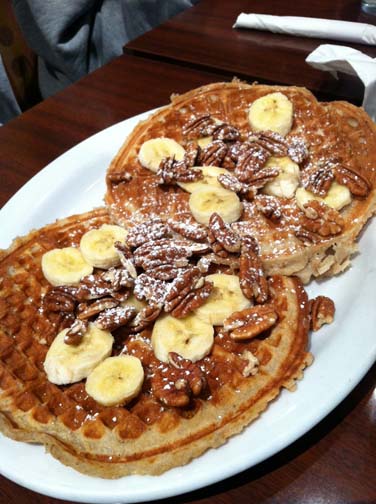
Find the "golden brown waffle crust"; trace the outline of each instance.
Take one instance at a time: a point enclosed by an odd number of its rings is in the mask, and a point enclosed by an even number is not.
[[[2,252],[0,263],[0,276],[3,280],[0,293],[0,429],[4,434],[18,441],[42,444],[57,459],[83,473],[104,478],[116,478],[131,474],[159,474],[173,467],[187,463],[207,450],[221,445],[230,437],[240,432],[264,411],[270,401],[277,397],[283,387],[294,391],[296,381],[302,377],[303,370],[313,359],[308,351],[309,305],[306,294],[299,279],[276,276],[271,279],[270,286],[280,321],[267,337],[257,343],[256,352],[260,361],[259,372],[254,376],[246,377],[235,373],[236,386],[229,382],[218,389],[211,400],[200,399],[192,416],[177,415],[173,408],[166,408],[161,416],[149,425],[138,412],[135,404],[126,413],[124,408],[110,408],[108,413],[118,415],[124,410],[125,420],[110,427],[106,407],[99,407],[87,398],[80,399],[84,389],[81,384],[59,387],[48,382],[43,367],[44,357],[55,334],[50,321],[39,309],[46,283],[41,272],[40,259],[45,251],[60,246],[78,243],[83,232],[110,221],[106,209],[98,209],[92,212],[63,219],[23,237],[17,238],[8,250]],[[19,314],[18,320],[11,316],[15,311]]]
[[[148,178],[154,177],[146,169],[142,168],[137,159],[138,150],[144,141],[157,136],[169,136],[180,142],[184,141],[181,131],[181,126],[190,114],[207,112],[219,119],[239,127],[240,131],[249,131],[246,112],[249,106],[256,98],[272,92],[282,92],[292,101],[297,113],[291,134],[304,136],[309,130],[308,141],[311,147],[313,163],[329,153],[331,157],[338,159],[361,175],[366,176],[373,188],[366,199],[355,199],[341,213],[345,220],[345,228],[341,234],[323,239],[316,244],[306,245],[294,236],[271,239],[271,233],[276,231],[266,224],[260,235],[263,265],[267,274],[297,275],[305,284],[313,277],[329,277],[344,271],[350,266],[351,258],[358,250],[356,239],[366,223],[376,213],[376,127],[364,110],[342,101],[326,103],[319,103],[309,90],[301,87],[249,84],[236,80],[226,83],[222,82],[207,85],[190,91],[182,95],[172,95],[171,104],[159,110],[144,121],[140,122],[127,138],[108,169],[106,203],[112,218],[117,222],[129,225],[130,219],[142,220],[153,211],[153,197],[155,212],[163,218],[180,217],[189,211],[187,194],[180,188],[169,187],[167,192],[154,188],[149,192]],[[127,188],[111,184],[109,174],[122,170],[130,172],[134,177],[134,186],[145,184],[144,189],[138,187],[139,194],[134,195],[132,183]],[[149,195],[150,204],[142,213],[141,190]],[[268,244],[279,241],[284,244],[278,249],[274,247],[271,251]],[[257,237],[257,230],[252,223],[248,232]],[[263,245],[261,236],[270,236]],[[234,110],[230,107],[232,102],[236,103]]]

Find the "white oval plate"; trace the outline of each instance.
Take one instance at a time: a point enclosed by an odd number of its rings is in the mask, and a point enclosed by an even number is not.
[[[42,446],[16,442],[0,435],[0,472],[6,477],[23,486],[45,495],[70,501],[97,503],[125,503],[149,501],[177,495],[200,488],[236,474],[264,460],[295,441],[323,418],[354,388],[376,359],[376,339],[373,334],[376,323],[375,297],[376,291],[376,270],[373,252],[376,248],[376,221],[367,228],[360,241],[361,254],[354,259],[352,268],[344,274],[329,281],[313,282],[307,289],[310,297],[322,294],[333,298],[337,308],[335,322],[312,335],[310,348],[315,357],[313,365],[306,370],[296,392],[283,391],[279,399],[271,404],[265,413],[241,434],[234,437],[219,449],[212,449],[186,466],[175,468],[159,476],[130,476],[115,480],[107,480],[85,476],[61,464],[44,451]],[[102,204],[105,190],[105,171],[124,139],[138,122],[148,115],[143,114],[112,126],[79,144],[51,163],[26,184],[0,211],[0,248],[7,248],[14,237],[25,234],[58,218],[85,211]]]

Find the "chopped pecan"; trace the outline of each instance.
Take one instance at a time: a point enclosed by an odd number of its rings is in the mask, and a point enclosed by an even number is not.
[[[302,220],[302,227],[311,232],[316,233],[324,237],[336,235],[342,232],[344,225],[344,221],[339,212],[320,201],[312,200],[304,204],[305,216]]]
[[[219,256],[215,253],[211,253],[204,256],[198,261],[197,266],[199,267],[200,271],[205,272],[209,270],[210,264],[212,264],[228,266],[231,272],[236,272],[239,268],[239,259],[235,256],[226,256],[228,257]]]
[[[152,322],[158,317],[161,311],[161,307],[155,305],[150,305],[140,310],[132,321],[129,326],[130,330],[135,333],[143,331]]]
[[[282,216],[282,208],[280,203],[276,197],[264,195],[259,195],[257,199],[256,206],[259,211],[268,219],[275,223],[279,223]]]
[[[260,146],[256,144],[251,144],[247,142],[243,142],[245,143],[239,148],[239,152],[237,160],[237,164],[235,169],[234,174],[240,181],[248,183],[250,179],[252,179],[257,171],[258,171],[263,167],[270,156],[270,154],[267,150]]]
[[[155,218],[141,223],[136,225],[129,229],[126,240],[128,247],[136,248],[148,241],[157,240],[168,237],[170,233],[169,227],[159,218]],[[132,255],[128,254],[128,259]]]
[[[258,246],[256,240],[249,236],[242,238],[243,243],[239,263],[239,277],[241,290],[246,298],[253,300],[260,304],[264,303],[268,300],[269,292],[268,283],[265,277],[261,261],[258,252]]]
[[[322,197],[326,196],[329,190],[333,180],[334,174],[331,168],[327,166],[322,166],[314,170],[305,172],[306,173],[304,183],[305,188],[311,192]]]
[[[131,174],[125,171],[117,171],[113,172],[108,173],[108,180],[114,184],[125,183],[127,183],[133,179],[131,178],[133,178]]]
[[[183,126],[182,131],[185,136],[192,139],[211,135],[217,126],[214,120],[210,114],[206,114],[199,116],[194,116]]]
[[[171,229],[176,233],[190,240],[199,242],[203,241],[207,239],[207,232],[205,227],[198,224],[179,221],[176,221],[172,219],[167,221]]]
[[[347,186],[351,193],[355,196],[361,198],[368,196],[372,186],[368,180],[363,176],[359,174],[349,168],[342,165],[337,165],[334,170],[334,174],[337,182],[340,184]]]
[[[210,217],[209,221],[209,225],[208,234],[209,242],[214,252],[219,256],[223,250],[227,252],[234,253],[239,252],[241,244],[240,238],[231,228],[229,224],[225,223],[221,216],[217,213],[213,213]]]
[[[102,298],[90,303],[85,302],[78,305],[77,310],[77,315],[78,319],[82,320],[86,320],[94,316],[107,309],[113,308],[119,305],[119,301],[110,297],[106,298]]]
[[[335,309],[335,305],[333,301],[329,298],[325,296],[317,296],[316,298],[310,301],[310,310],[311,328],[314,332],[320,329],[322,325],[332,323],[334,319]]]
[[[259,132],[252,132],[248,138],[248,142],[254,143],[260,146],[268,151],[271,155],[280,157],[287,156],[288,144],[285,138],[276,132],[268,131],[263,131]]]
[[[218,180],[222,186],[226,189],[240,194],[249,201],[253,200],[257,192],[257,188],[249,184],[244,183],[239,181],[236,177],[230,174],[221,174],[218,176]]]
[[[186,145],[185,149],[186,151],[184,155],[183,162],[187,168],[190,168],[194,166],[197,166],[199,154],[201,150],[199,146],[194,142],[190,142]]]
[[[172,352],[169,355],[170,366],[162,365],[158,368],[151,379],[151,383],[153,394],[159,401],[167,406],[174,407],[184,407],[189,405],[192,396],[195,397],[201,393],[206,384],[206,380],[204,374],[199,365],[181,357],[177,354]]]
[[[66,312],[64,313],[74,312],[76,305],[76,301],[74,297],[70,292],[66,292],[63,288],[59,287],[55,287],[47,292],[43,299],[43,306],[46,311],[55,312]]]
[[[244,377],[253,376],[258,373],[259,365],[259,361],[255,355],[250,351],[246,349],[242,352],[243,353],[239,356],[248,363],[247,364],[243,370],[242,373]]]
[[[229,332],[230,337],[235,340],[240,340],[251,339],[271,328],[276,322],[278,318],[277,312],[272,304],[265,304],[263,305],[257,305],[232,314],[224,322],[224,330]]]
[[[196,287],[187,294],[173,310],[171,310],[171,315],[177,318],[182,318],[186,317],[189,313],[195,310],[204,304],[209,296],[213,288],[213,284],[209,281],[205,281],[201,287]]]
[[[217,166],[221,166],[223,160],[226,155],[228,148],[224,142],[220,140],[216,140],[211,142],[208,146],[202,149],[198,157],[198,162],[200,166],[208,166],[212,165]]]
[[[98,327],[104,330],[110,331],[110,332],[118,328],[127,324],[135,317],[136,313],[136,307],[129,305],[125,305],[106,309],[99,314],[95,322]]]
[[[73,324],[70,328],[65,335],[64,339],[64,343],[71,345],[77,346],[81,341],[88,328],[88,322],[83,320],[76,319]]]

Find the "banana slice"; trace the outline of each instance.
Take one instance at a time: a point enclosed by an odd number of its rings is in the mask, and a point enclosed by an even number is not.
[[[248,118],[251,128],[255,131],[262,131],[269,130],[280,134],[284,136],[290,132],[293,121],[293,106],[290,100],[285,95],[280,92],[274,92],[276,93],[271,93],[255,100],[250,107],[248,114]]]
[[[124,228],[115,225],[103,224],[100,228],[91,230],[83,235],[80,242],[80,249],[86,261],[90,264],[95,267],[106,269],[116,266],[120,264],[120,258],[118,253],[114,246],[116,241],[124,242],[128,232]]]
[[[163,362],[169,362],[168,356],[169,352],[176,352],[184,358],[195,362],[203,358],[210,353],[214,340],[214,330],[211,324],[203,321],[193,314],[192,314],[183,319],[178,319],[168,315],[163,316],[156,321],[153,328],[151,341],[154,352],[157,358]]]
[[[304,205],[311,200],[315,200],[323,202],[333,209],[340,210],[345,206],[351,203],[352,200],[350,190],[345,186],[338,183],[334,181],[331,185],[329,190],[326,196],[322,198],[303,188],[304,187],[299,187],[296,192],[295,195],[298,206],[304,211]]]
[[[55,338],[47,353],[44,365],[45,370],[49,381],[58,385],[62,385],[77,382],[88,376],[88,375],[100,362],[111,354],[113,342],[114,340],[110,332],[99,329],[94,323],[90,324],[79,345],[69,345],[64,342],[65,336],[69,328],[62,330]]]
[[[148,304],[144,301],[139,301],[133,294],[123,302],[121,304],[122,306],[129,305],[134,307],[137,311],[138,312],[145,308],[147,305]]]
[[[223,188],[223,187],[218,180],[218,176],[222,174],[230,174],[230,172],[226,169],[214,166],[203,166],[201,167],[194,167],[202,172],[203,178],[195,182],[184,183],[178,182],[178,185],[188,192],[192,193],[197,189],[203,187],[212,186],[216,187]]]
[[[102,362],[91,372],[87,378],[85,386],[86,392],[100,404],[104,406],[108,406],[123,405],[133,399],[140,393],[144,379],[144,371],[140,360],[136,357],[129,355],[119,355],[121,356],[109,357]]]
[[[206,136],[197,139],[197,143],[199,146],[199,147],[203,149],[204,148],[208,146],[213,141],[213,137],[211,136]]]
[[[185,149],[173,139],[162,137],[146,140],[141,146],[138,156],[139,161],[142,166],[154,172],[158,170],[160,163],[163,158],[172,157],[179,161],[183,159],[185,154]]]
[[[208,225],[210,217],[214,212],[219,214],[225,222],[230,223],[237,221],[241,215],[243,208],[238,196],[233,192],[225,189],[221,187],[217,187],[208,185],[197,189],[190,195],[189,202],[189,206],[192,214],[196,221],[202,224]]]
[[[194,312],[197,317],[210,324],[218,326],[223,325],[224,320],[236,311],[240,311],[251,306],[250,302],[243,294],[240,287],[239,279],[238,275],[214,274],[206,276],[205,280],[209,281],[213,283],[213,288],[206,303],[201,306]]]
[[[262,192],[269,195],[280,197],[289,198],[293,197],[298,186],[299,186],[300,172],[299,166],[288,157],[283,157],[279,158],[271,157],[266,163],[265,167],[276,167],[279,171],[279,175],[265,185]]]
[[[74,247],[68,247],[60,249],[53,249],[45,253],[42,257],[41,263],[42,271],[46,279],[54,286],[77,284],[84,276],[89,275],[93,272],[93,266],[87,263],[79,249]]]

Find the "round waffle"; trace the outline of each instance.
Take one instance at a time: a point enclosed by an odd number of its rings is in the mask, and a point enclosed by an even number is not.
[[[248,119],[248,110],[255,100],[270,93],[279,92],[288,97],[293,106],[293,121],[291,130],[286,137],[286,141],[297,140],[305,145],[309,155],[300,161],[301,183],[310,183],[320,171],[320,176],[333,175],[350,189],[352,202],[334,214],[341,228],[320,230],[317,221],[313,223],[312,214],[309,219],[293,198],[268,196],[265,209],[265,197],[259,190],[252,201],[243,199],[243,212],[240,218],[233,226],[240,234],[249,234],[255,237],[260,247],[263,265],[268,275],[278,274],[299,276],[303,282],[308,282],[312,276],[330,276],[346,269],[350,263],[350,258],[357,250],[356,237],[375,210],[376,204],[375,178],[376,152],[376,127],[363,110],[345,102],[319,103],[309,91],[303,88],[244,84],[237,81],[207,85],[179,96],[173,96],[170,105],[160,110],[138,125],[129,136],[108,169],[106,203],[111,215],[116,222],[126,225],[155,216],[189,221],[193,219],[189,207],[189,194],[175,184],[161,184],[157,175],[142,166],[138,158],[141,145],[149,139],[164,137],[173,139],[186,148],[188,141],[183,131],[189,121],[209,114],[214,120],[224,122],[238,129],[243,140],[249,136],[251,129]]]
[[[57,247],[77,246],[85,232],[110,221],[106,210],[98,209],[91,212],[66,218],[15,240],[11,247],[0,254],[0,429],[7,435],[17,440],[42,443],[54,457],[84,473],[109,478],[136,473],[158,474],[174,466],[185,464],[208,449],[223,444],[227,438],[239,432],[262,412],[283,387],[294,390],[296,379],[301,378],[303,369],[313,359],[307,351],[309,318],[307,297],[299,279],[280,276],[273,276],[269,282],[271,300],[278,315],[278,323],[259,338],[237,342],[220,333],[216,335],[212,351],[200,364],[206,375],[208,386],[204,393],[194,398],[187,407],[177,408],[163,405],[154,397],[150,383],[154,371],[159,364],[152,351],[150,343],[150,327],[137,335],[124,334],[121,327],[113,333],[116,342],[112,354],[119,353],[126,343],[127,352],[140,358],[144,367],[146,379],[141,393],[126,406],[101,406],[86,393],[83,381],[69,385],[57,386],[48,381],[43,365],[47,351],[55,337],[61,322],[61,314],[47,312],[41,308],[44,296],[50,287],[42,272],[41,259],[45,252]],[[259,368],[255,376],[244,373],[244,361],[241,356],[248,351],[258,358]]]

